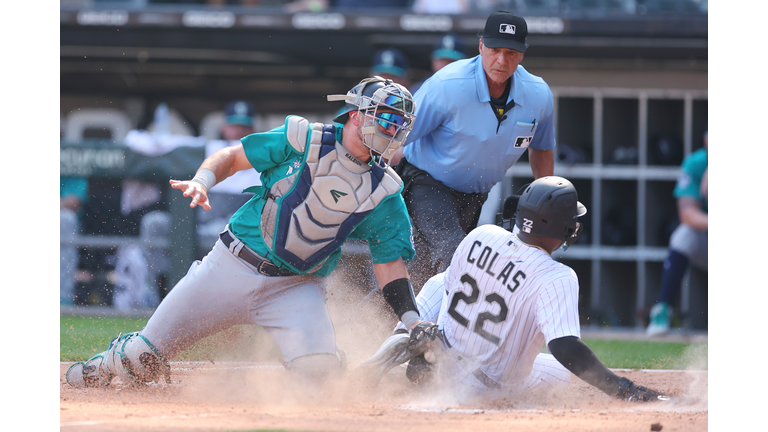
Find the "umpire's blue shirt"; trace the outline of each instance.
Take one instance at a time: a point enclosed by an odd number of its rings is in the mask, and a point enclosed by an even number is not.
[[[422,85],[415,94],[416,116],[413,130],[407,138],[404,155],[411,164],[427,172],[450,188],[466,193],[487,192],[504,177],[505,173],[529,147],[540,150],[549,150],[555,148],[554,105],[552,92],[542,78],[532,75],[519,65],[513,75],[508,102],[514,99],[515,106],[505,114],[500,124],[490,105],[490,96],[480,54],[474,58],[456,61],[439,70]]]

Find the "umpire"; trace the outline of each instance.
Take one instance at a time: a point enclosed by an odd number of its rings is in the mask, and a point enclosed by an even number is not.
[[[534,178],[553,175],[555,138],[554,125],[554,102],[551,90],[542,78],[532,75],[520,65],[527,47],[527,25],[524,17],[505,11],[496,11],[488,17],[479,42],[479,56],[450,63],[428,79],[414,97],[417,121],[405,144],[402,159],[392,158],[404,183],[404,198],[414,225],[414,240],[417,254],[409,269],[417,290],[432,276],[446,269],[458,244],[477,225],[482,207],[492,187],[503,179],[506,172],[527,150]]]

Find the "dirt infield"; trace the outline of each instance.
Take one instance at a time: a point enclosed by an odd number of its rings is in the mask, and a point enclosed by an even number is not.
[[[342,380],[313,394],[302,384],[292,385],[280,366],[249,363],[172,363],[172,382],[140,388],[129,386],[116,379],[110,389],[75,389],[65,383],[64,374],[69,364],[61,363],[60,412],[60,431],[229,431],[258,429],[304,431],[485,431],[648,431],[708,431],[708,373],[704,371],[616,371],[620,375],[676,396],[678,400],[668,403],[639,404],[613,400],[574,376],[568,389],[556,395],[536,395],[490,403],[463,405],[448,399],[437,389],[417,391],[407,380],[401,367],[395,368],[376,389],[366,391],[352,380]]]
[[[483,431],[547,432],[580,431],[708,431],[708,371],[616,371],[620,375],[677,397],[675,403],[655,404],[627,403],[613,399],[574,376],[568,389],[555,395],[535,395],[483,404],[460,404],[438,388],[416,389],[407,381],[403,367],[397,367],[373,390],[362,387],[352,374],[328,387],[312,392],[302,383],[293,383],[274,357],[279,351],[266,340],[248,342],[259,344],[261,353],[273,353],[262,357],[273,360],[240,362],[234,360],[244,344],[236,337],[216,349],[230,354],[218,353],[215,362],[171,362],[172,383],[136,388],[115,380],[109,389],[76,389],[65,383],[64,375],[70,363],[60,363],[60,428],[61,432],[82,431],[209,431],[276,430],[337,432],[347,431],[426,432]],[[382,319],[382,305],[369,305],[373,310],[359,307],[360,298],[342,299],[331,291],[329,305],[337,332],[338,344],[346,350],[351,370],[377,350],[380,344],[390,333],[394,323]],[[609,338],[626,338],[632,335],[608,334]]]

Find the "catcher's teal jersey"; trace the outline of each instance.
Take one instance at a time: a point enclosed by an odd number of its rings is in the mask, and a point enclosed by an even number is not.
[[[409,217],[401,194],[397,193],[386,198],[352,230],[348,238],[367,240],[369,245],[373,263],[385,263],[394,261],[401,257],[406,260],[412,259],[415,253],[410,239],[411,229]],[[302,168],[306,155],[295,150],[286,137],[288,116],[285,124],[267,132],[251,134],[241,139],[246,156],[254,168],[260,175],[263,186],[268,190],[278,181],[295,173]],[[258,192],[233,215],[229,222],[229,228],[242,242],[261,256],[267,258],[277,265],[288,268],[288,264],[275,254],[266,246],[261,233],[261,216],[266,201]],[[341,249],[339,248],[330,254],[321,267],[310,274],[321,277],[326,276],[336,267],[341,255]],[[341,126],[336,125],[336,140],[341,142]]]

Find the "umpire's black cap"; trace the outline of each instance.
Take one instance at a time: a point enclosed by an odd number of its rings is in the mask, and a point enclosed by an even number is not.
[[[495,11],[488,18],[481,36],[483,45],[490,48],[505,48],[510,49],[524,53],[529,45],[526,42],[528,32],[526,20],[521,16],[507,11]]]

